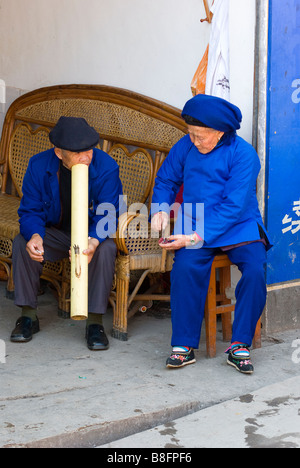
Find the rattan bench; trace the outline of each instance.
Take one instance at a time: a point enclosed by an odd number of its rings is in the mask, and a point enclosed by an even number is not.
[[[5,268],[8,275],[7,290],[9,295],[14,289],[12,274],[12,241],[19,231],[17,211],[22,193],[22,182],[30,157],[50,147],[48,133],[61,115],[83,117],[99,132],[101,149],[107,152],[118,162],[124,191],[127,196],[128,207],[134,203],[146,203],[149,207],[156,172],[172,146],[185,134],[185,125],[180,116],[179,110],[156,100],[125,90],[106,86],[88,85],[65,85],[39,89],[21,96],[10,107],[6,115],[0,145],[0,262]],[[113,308],[113,337],[127,340],[127,318],[135,313],[150,298],[157,298],[156,291],[159,285],[152,274],[172,270],[172,255],[163,256],[156,239],[146,238],[142,231],[148,223],[142,222],[138,225],[142,235],[137,238],[136,233],[139,216],[137,211],[122,216],[116,241],[118,249],[115,284],[110,297],[110,301]],[[46,262],[42,277],[52,283],[57,293],[60,315],[68,317],[70,308],[69,297],[69,283],[70,271],[69,260],[54,263]],[[151,277],[150,290],[140,293],[140,288],[146,277]],[[135,285],[132,290],[129,286],[134,271]],[[168,297],[159,296],[161,300]]]
[[[124,191],[127,196],[128,209],[135,202],[135,211],[121,214],[116,241],[118,251],[114,287],[109,298],[113,309],[113,326],[112,335],[116,338],[126,341],[128,334],[127,320],[152,300],[170,300],[169,295],[161,291],[161,281],[156,276],[172,269],[173,255],[163,253],[156,239],[149,236],[148,218],[139,213],[138,206],[145,203],[149,209],[156,173],[171,148],[187,132],[179,110],[156,100],[125,90],[106,86],[88,85],[65,85],[39,89],[19,97],[10,107],[5,118],[0,145],[0,263],[5,269],[8,275],[7,288],[8,295],[12,295],[14,289],[12,273],[12,241],[19,232],[18,216],[17,212],[22,194],[22,183],[29,159],[33,155],[51,147],[48,136],[49,132],[61,115],[83,117],[99,132],[101,149],[107,152],[118,162]],[[68,259],[56,263],[45,262],[42,278],[52,283],[57,293],[59,314],[64,317],[69,317],[70,305],[69,297],[70,277],[70,265]],[[207,323],[215,323],[216,303],[219,299],[215,293],[215,286],[209,286],[213,291],[208,294],[206,314]],[[208,344],[215,339],[215,325],[207,333]],[[146,290],[141,291],[141,286],[145,284],[146,277],[150,280]],[[214,344],[209,345],[213,349],[207,353],[211,356],[215,355]],[[218,268],[218,258],[212,266]],[[210,280],[215,284],[215,272]]]

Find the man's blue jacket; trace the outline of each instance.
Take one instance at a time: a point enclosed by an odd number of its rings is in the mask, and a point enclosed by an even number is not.
[[[261,236],[260,226],[267,236],[258,206],[256,194],[256,182],[260,169],[260,162],[257,154],[253,147],[240,137],[235,136],[226,144],[221,140],[215,148],[208,154],[201,154],[191,140],[187,134],[173,147],[157,174],[152,201],[152,215],[156,212],[165,210],[153,204],[165,203],[172,205],[180,186],[184,183],[183,198],[184,209],[193,205],[194,209],[192,213],[194,230],[204,239],[204,248],[226,247],[248,241],[260,240]],[[204,204],[204,224],[195,218],[195,204]],[[191,228],[187,233],[176,222],[175,233],[191,234]]]
[[[18,212],[19,216],[20,231],[26,241],[29,241],[33,234],[38,233],[43,239],[45,234],[45,228],[57,225],[60,221],[61,211],[60,193],[58,175],[60,161],[53,149],[35,155],[30,159],[26,173],[24,177],[22,190],[23,194]],[[122,187],[119,175],[119,166],[107,153],[94,148],[92,161],[89,167],[89,236],[96,238],[101,242],[107,237],[112,236],[116,229],[119,207],[119,198],[122,194]],[[104,221],[107,216],[107,212],[104,208],[111,209],[110,215],[115,215],[115,224],[110,222],[105,236],[101,234],[97,226],[99,222]]]

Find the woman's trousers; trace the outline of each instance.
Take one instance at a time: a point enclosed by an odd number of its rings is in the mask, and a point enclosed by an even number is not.
[[[220,249],[197,248],[188,248],[175,251],[175,259],[171,276],[172,343],[172,346],[189,346],[197,349],[199,345],[202,324],[204,316],[205,304],[210,278],[211,266],[215,255],[220,254]],[[266,302],[266,278],[265,274],[266,260],[266,248],[262,242],[254,242],[249,244],[230,249],[225,252],[233,264],[237,266],[241,273],[241,277],[235,289],[236,300],[232,333],[232,342],[236,341],[251,345],[255,332],[257,323],[261,316]]]

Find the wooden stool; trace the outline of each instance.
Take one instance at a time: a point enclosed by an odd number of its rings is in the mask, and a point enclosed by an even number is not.
[[[206,344],[207,356],[211,358],[216,356],[217,315],[222,314],[222,323],[223,341],[231,341],[232,332],[231,313],[235,310],[235,305],[231,304],[231,300],[226,297],[226,289],[231,287],[231,268],[232,263],[226,254],[216,255],[212,265],[210,280],[205,307]],[[260,319],[257,325],[254,339],[252,344],[254,348],[261,348],[261,323]],[[216,270],[219,269],[219,280],[220,284],[218,293],[217,295]]]

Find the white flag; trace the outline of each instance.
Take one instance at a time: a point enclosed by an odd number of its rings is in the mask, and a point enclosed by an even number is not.
[[[209,47],[205,94],[213,95],[230,101],[230,89],[229,74],[230,70],[229,49],[229,0],[215,0],[214,4],[211,9],[213,14],[212,25]]]
[[[6,104],[4,103],[6,103],[6,86],[4,80],[0,79],[0,103]]]

